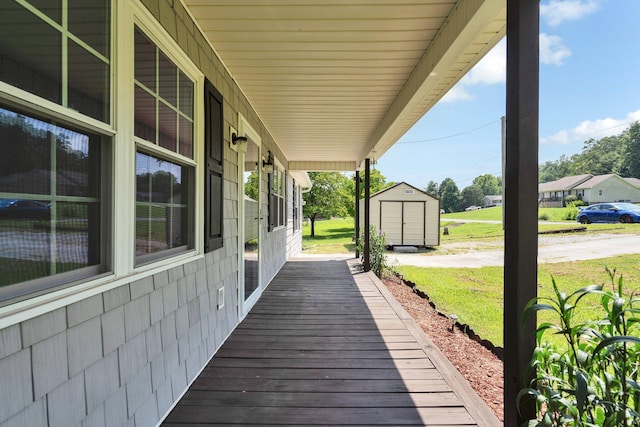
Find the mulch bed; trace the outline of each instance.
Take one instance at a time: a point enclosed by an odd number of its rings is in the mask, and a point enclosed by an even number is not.
[[[478,342],[470,338],[464,333],[456,328],[451,331],[451,319],[441,315],[430,305],[428,300],[418,295],[398,277],[392,276],[385,276],[382,280],[396,299],[422,328],[425,333],[469,383],[476,392],[487,404],[493,411],[500,421],[504,421],[503,392],[503,363],[498,357]]]

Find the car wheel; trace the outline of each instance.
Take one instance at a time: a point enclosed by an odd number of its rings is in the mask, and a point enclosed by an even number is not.
[[[588,217],[584,216],[582,216],[581,218],[580,216],[579,222],[582,224],[590,224],[591,222]]]
[[[631,223],[632,221],[631,217],[628,215],[622,215],[620,218],[620,222],[623,223]]]

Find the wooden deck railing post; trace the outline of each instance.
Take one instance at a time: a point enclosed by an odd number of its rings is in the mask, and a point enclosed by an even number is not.
[[[370,238],[369,234],[370,226],[370,159],[365,159],[364,198],[364,240],[363,245],[364,257],[363,264],[365,271],[371,271],[370,256]]]
[[[527,370],[535,345],[536,317],[527,322],[522,329],[523,310],[527,302],[537,296],[537,226],[538,167],[539,31],[539,2],[528,0],[508,0],[507,5],[506,130],[504,223],[505,235],[504,270],[504,426],[518,426],[535,416],[535,402],[530,402],[518,411],[517,396],[520,389],[529,385],[532,374]]]
[[[355,257],[359,258],[360,255],[358,245],[359,245],[360,225],[360,208],[359,204],[360,186],[360,178],[359,171],[356,170],[354,180],[355,178],[355,194],[354,196],[355,202]]]

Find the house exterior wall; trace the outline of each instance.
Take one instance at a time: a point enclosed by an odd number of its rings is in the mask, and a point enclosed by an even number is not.
[[[189,254],[170,258],[124,277],[113,275],[113,279],[70,286],[53,296],[45,294],[21,304],[0,307],[0,426],[78,426],[101,425],[154,426],[168,412],[239,322],[238,311],[238,153],[229,145],[230,127],[237,128],[239,113],[264,135],[263,150],[271,150],[286,164],[285,159],[232,78],[198,30],[179,1],[143,0],[142,4],[224,97],[224,151],[223,212],[224,242],[221,248],[206,254],[199,249]],[[268,233],[263,223],[263,283],[268,283],[290,255],[295,255],[301,249],[301,232],[290,230],[289,225]],[[121,15],[128,9],[130,0],[114,0],[114,9]],[[117,171],[119,158],[113,162]]]
[[[633,203],[640,202],[640,190],[622,179],[615,176],[613,176],[595,185],[591,188],[585,189],[584,199],[590,204],[604,202],[629,201]]]

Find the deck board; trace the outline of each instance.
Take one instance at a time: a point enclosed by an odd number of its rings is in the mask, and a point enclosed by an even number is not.
[[[346,261],[307,261],[295,260],[287,263],[270,284],[252,310],[207,365],[163,423],[167,427],[203,425],[286,425],[309,426],[332,425],[454,426],[499,425],[486,408],[477,408],[478,403],[449,370],[439,354],[433,354],[433,346],[417,332],[406,312],[402,312],[369,274],[353,274]]]

